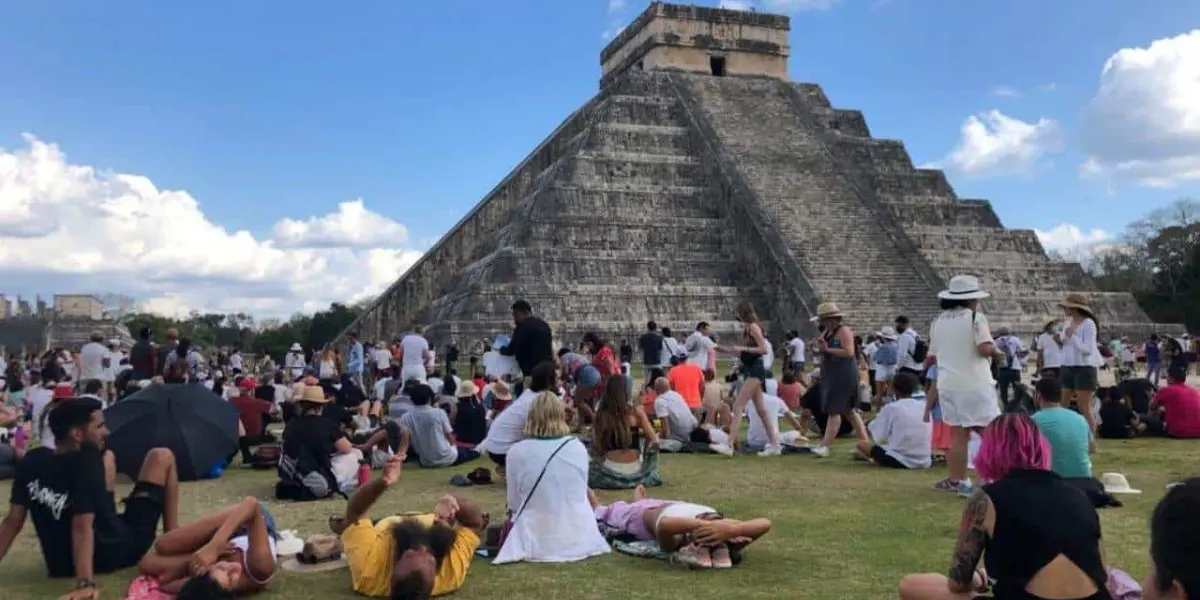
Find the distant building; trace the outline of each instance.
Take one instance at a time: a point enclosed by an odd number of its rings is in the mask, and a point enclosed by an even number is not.
[[[97,320],[104,319],[104,303],[94,296],[88,295],[54,295],[53,300],[55,316],[66,318],[83,318]]]
[[[13,316],[13,311],[10,302],[4,294],[0,294],[0,319],[7,319]]]

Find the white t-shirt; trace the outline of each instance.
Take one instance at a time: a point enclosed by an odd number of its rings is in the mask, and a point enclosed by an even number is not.
[[[970,392],[994,385],[989,358],[980,355],[977,349],[980,344],[994,342],[986,316],[982,312],[961,308],[942,312],[932,325],[929,354],[937,357],[939,390]],[[900,358],[903,365],[903,353]]]
[[[1062,358],[1064,367],[1084,366],[1097,367],[1102,366],[1105,361],[1099,350],[1097,343],[1098,328],[1094,320],[1086,318],[1070,338],[1066,338],[1064,333],[1064,341]]]
[[[914,329],[909,328],[902,332],[898,340],[898,346],[897,351],[898,355],[897,367],[915,370],[919,370],[923,367],[913,357],[919,337]]]
[[[656,397],[654,404],[656,416],[668,422],[671,438],[681,442],[690,442],[690,434],[699,425],[697,420],[687,405],[685,399],[677,391],[671,390]]]
[[[749,423],[746,440],[749,446],[766,446],[769,442],[767,431],[752,403],[747,403],[746,414],[749,418]],[[776,416],[776,422],[771,424],[776,428],[778,427],[777,418],[787,416],[790,412],[784,401],[777,396],[764,393],[763,399],[767,414]]]
[[[1043,333],[1038,336],[1036,341],[1038,348],[1042,354],[1043,362],[1043,368],[1060,368],[1062,365],[1062,349],[1055,340],[1053,335],[1049,333]]]
[[[103,380],[110,382],[115,381],[116,376],[122,370],[120,363],[124,358],[123,354],[120,350],[108,351],[109,367],[105,369]]]
[[[481,452],[485,451],[491,454],[505,455],[513,445],[524,438],[524,428],[530,406],[537,393],[527,388],[516,400],[496,416],[488,430],[487,437],[475,448]]]
[[[386,348],[376,348],[373,352],[373,358],[376,364],[377,369],[386,369],[390,367],[392,356],[390,350]]]
[[[282,405],[287,400],[290,389],[286,385],[275,383],[273,383],[273,400],[275,405],[278,406]]]
[[[79,362],[80,380],[102,379],[104,376],[105,368],[103,364],[105,358],[109,357],[109,351],[103,344],[96,342],[90,342],[81,347]]]
[[[230,364],[231,369],[239,370],[243,370],[243,358],[240,353],[236,353],[231,354],[229,358]]]
[[[909,468],[927,468],[931,466],[931,445],[933,424],[924,422],[925,399],[923,394],[918,397],[901,399],[884,405],[879,414],[867,427],[872,437],[886,453]]]
[[[294,379],[300,376],[306,366],[306,363],[303,352],[289,352],[285,357],[285,367],[289,372],[290,376]]]
[[[423,336],[416,334],[408,334],[402,338],[400,345],[402,353],[402,367],[416,367],[425,365],[425,352],[430,350],[428,342]]]
[[[699,331],[694,331],[685,342],[685,349],[688,354],[687,362],[700,367],[704,370],[708,368],[709,351],[715,347],[715,343],[708,337]]]
[[[806,355],[805,357],[806,349],[805,342],[800,337],[796,337],[788,343],[792,349],[792,354],[791,361],[795,363],[802,363],[806,362]]]

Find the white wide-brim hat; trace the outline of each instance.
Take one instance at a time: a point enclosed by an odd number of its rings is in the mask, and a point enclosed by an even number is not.
[[[298,352],[302,351],[302,346],[298,343],[293,343],[290,348],[291,353],[292,352]]]
[[[941,299],[954,300],[969,300],[986,298],[991,295],[987,292],[982,290],[980,283],[977,277],[969,275],[958,275],[951,279],[946,290],[939,292],[938,297]]]
[[[897,340],[899,336],[894,327],[889,326],[885,326],[879,331],[877,335],[882,338],[891,341]]]
[[[1110,494],[1142,494],[1141,490],[1138,490],[1131,487],[1126,477],[1120,473],[1105,473],[1101,475],[1100,480],[1106,492]]]

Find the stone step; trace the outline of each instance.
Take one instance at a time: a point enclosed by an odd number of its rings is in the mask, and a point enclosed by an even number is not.
[[[903,201],[891,201],[887,204],[902,222],[908,224],[937,224],[947,226],[971,226],[985,228],[999,228],[1003,225],[987,201],[973,201],[969,200],[951,201],[924,199]]]
[[[591,250],[618,250],[632,248],[645,248],[689,252],[719,252],[726,248],[729,241],[715,219],[689,219],[684,221],[713,221],[714,225],[703,226],[679,225],[667,225],[667,221],[654,224],[633,225],[633,220],[612,222],[592,219],[575,222],[563,221],[532,222],[517,232],[512,241],[513,245],[542,248],[547,247],[572,247]]]
[[[649,155],[632,155],[616,156],[594,155],[580,155],[571,159],[571,166],[559,175],[558,182],[591,187],[598,184],[627,184],[641,186],[659,185],[670,186],[682,185],[687,186],[700,186],[704,180],[704,167],[694,160],[681,160],[677,157]]]
[[[589,139],[587,147],[590,152],[616,156],[649,154],[662,156],[691,157],[694,151],[690,144],[687,128],[672,126],[645,125],[622,123],[600,123]]]
[[[559,185],[538,198],[536,211],[567,216],[587,216],[594,219],[601,215],[618,214],[645,214],[655,218],[698,217],[714,218],[721,216],[700,188],[680,187],[673,191],[643,187],[627,190],[594,189]]]
[[[556,342],[563,347],[577,348],[584,334],[593,332],[601,334],[605,339],[618,347],[623,341],[635,346],[637,339],[645,331],[646,321],[622,321],[607,319],[587,322],[575,320],[548,321]],[[473,321],[451,321],[434,324],[426,334],[432,340],[437,337],[437,347],[442,347],[451,339],[458,340],[491,339],[498,333],[511,334],[513,326],[511,318]],[[713,320],[708,321],[711,335],[719,342],[723,340],[730,344],[734,344],[745,328],[739,321]],[[685,333],[689,334],[696,323],[695,319],[672,321],[657,319],[663,326],[670,327],[677,338]],[[635,362],[640,361],[640,357],[635,347]],[[774,366],[778,373],[779,365]]]
[[[831,150],[867,175],[884,174],[909,174],[915,170],[910,156],[901,141],[849,136],[831,136],[827,142]]]
[[[819,123],[825,128],[827,133],[847,136],[870,137],[870,132],[863,113],[857,110],[848,110],[818,107],[813,107],[813,113],[817,118]]]
[[[1035,232],[1028,230],[1009,230],[998,228],[934,225],[915,225],[905,228],[908,234],[918,246],[930,253],[941,255],[952,254],[979,259],[981,252],[986,253],[986,261],[992,263],[1002,259],[1003,254],[992,254],[992,252],[1007,253],[1009,258],[1014,258],[1019,261],[1030,260],[1044,262],[1048,260]]]
[[[596,284],[614,283],[625,284],[684,284],[702,286],[734,286],[738,283],[739,271],[731,258],[724,253],[704,252],[687,252],[664,248],[654,249],[587,250],[575,248],[503,248],[491,257],[492,278],[505,281],[536,281]]]
[[[610,98],[610,106],[608,116],[609,122],[646,125],[658,125],[663,126],[684,124],[685,115],[680,104],[672,98],[662,97],[650,97],[617,95]]]
[[[952,201],[957,199],[951,186],[942,171],[929,169],[909,169],[902,171],[891,171],[887,172],[873,171],[868,179],[874,192],[886,201],[893,202],[902,201],[910,198],[920,200],[932,198]]]

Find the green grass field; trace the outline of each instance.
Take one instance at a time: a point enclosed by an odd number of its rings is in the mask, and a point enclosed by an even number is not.
[[[849,460],[850,440],[843,440],[828,460],[794,455],[765,459],[752,456],[666,455],[660,463],[666,486],[651,491],[654,496],[703,502],[738,517],[766,516],[774,522],[774,531],[748,550],[746,562],[731,571],[697,572],[655,561],[614,554],[576,564],[495,566],[477,559],[458,598],[692,598],[716,595],[776,599],[782,597],[821,600],[894,598],[897,582],[906,572],[946,570],[963,501],[931,490],[930,485],[944,475],[944,466],[924,472],[889,472]],[[1096,472],[1121,471],[1145,494],[1123,497],[1125,508],[1102,510],[1106,553],[1111,563],[1140,578],[1147,572],[1148,516],[1167,483],[1197,472],[1196,450],[1187,442],[1158,440],[1104,441],[1096,458]],[[187,521],[250,494],[267,500],[282,529],[297,529],[303,534],[324,531],[327,516],[343,511],[344,500],[299,504],[271,501],[274,473],[234,468],[220,480],[184,484],[183,517]],[[503,487],[452,488],[447,482],[451,475],[474,467],[470,465],[451,470],[406,469],[401,484],[382,499],[372,516],[430,508],[438,496],[451,490],[476,498],[495,516],[503,513]],[[31,522],[0,566],[0,584],[5,600],[41,600],[68,591],[72,582],[47,580]],[[305,599],[354,598],[347,570],[313,575],[282,574],[265,597]],[[103,599],[122,598],[133,571],[99,578]],[[601,499],[627,498],[629,493],[601,492]],[[2,483],[0,492],[8,494],[11,481]]]

